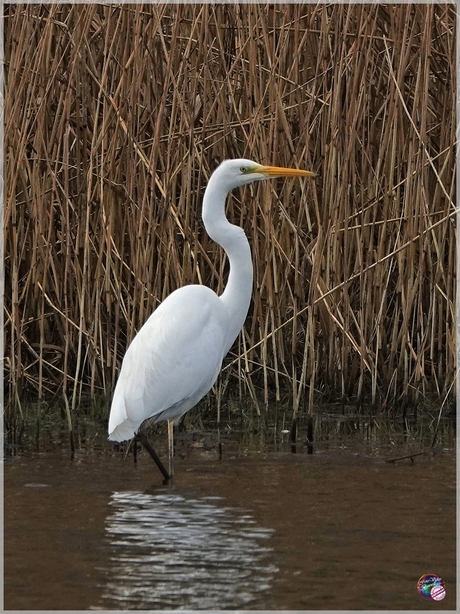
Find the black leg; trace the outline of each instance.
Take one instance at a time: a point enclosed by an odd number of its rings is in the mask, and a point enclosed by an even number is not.
[[[169,419],[167,423],[168,427],[168,458],[169,474],[172,479],[173,473],[173,467],[174,445],[174,434],[173,421]]]
[[[171,480],[171,476],[167,471],[154,449],[148,440],[147,435],[143,432],[139,432],[136,437],[148,452],[156,464],[162,474],[164,478],[163,484],[168,484]]]

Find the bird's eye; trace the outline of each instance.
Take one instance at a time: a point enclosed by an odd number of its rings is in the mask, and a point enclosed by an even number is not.
[[[248,173],[249,170],[248,167],[242,166],[241,168],[240,166],[240,171],[243,175],[244,174]]]

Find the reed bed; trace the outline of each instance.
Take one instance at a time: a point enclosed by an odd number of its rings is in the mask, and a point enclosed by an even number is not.
[[[218,388],[218,397],[250,394],[258,408],[287,399],[295,412],[327,397],[384,407],[404,400],[445,399],[455,391],[455,5],[311,5],[177,5],[17,4],[5,6],[5,376],[8,399],[18,404],[25,398],[63,398],[69,420],[83,398],[110,397],[125,349],[146,318],[171,291],[186,283],[203,283],[220,292],[225,284],[226,262],[223,252],[206,236],[200,218],[201,197],[209,175],[221,159],[245,156],[265,163],[314,169],[319,175],[314,181],[278,181],[238,190],[229,198],[229,219],[244,227],[252,245],[255,274],[254,299],[244,330],[229,355]]]

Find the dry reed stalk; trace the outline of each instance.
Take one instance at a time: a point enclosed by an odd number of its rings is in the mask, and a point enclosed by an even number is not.
[[[6,388],[10,399],[63,393],[72,413],[83,396],[110,395],[125,347],[157,304],[175,288],[186,283],[204,283],[221,292],[227,271],[225,256],[204,234],[199,216],[203,188],[213,168],[224,158],[245,156],[263,161],[318,170],[317,182],[260,184],[233,194],[228,201],[231,220],[244,227],[252,243],[255,274],[254,301],[243,333],[234,347],[221,380],[221,391],[233,388],[264,405],[290,397],[294,414],[305,405],[311,410],[319,389],[360,402],[389,403],[406,396],[414,400],[451,391],[455,373],[454,317],[455,287],[454,163],[455,11],[452,5],[58,5],[5,5],[6,98],[5,103]]]

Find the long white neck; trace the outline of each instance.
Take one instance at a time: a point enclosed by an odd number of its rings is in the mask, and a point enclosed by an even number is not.
[[[225,213],[225,203],[228,191],[225,186],[219,185],[219,181],[213,181],[213,175],[209,182],[204,195],[202,216],[205,228],[210,238],[220,245],[225,251],[229,260],[230,270],[227,285],[220,298],[227,309],[230,320],[227,342],[227,352],[237,337],[244,323],[249,307],[252,294],[253,278],[253,271],[250,247],[243,229],[230,223],[227,219]]]

